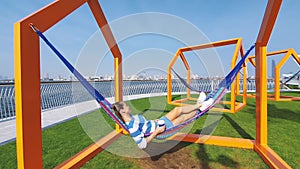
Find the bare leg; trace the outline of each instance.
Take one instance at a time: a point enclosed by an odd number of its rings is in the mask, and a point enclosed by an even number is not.
[[[188,114],[192,112],[193,112],[201,107],[201,104],[199,103],[195,103],[197,104],[180,107],[177,107],[175,108],[165,115],[170,121],[172,121],[176,119],[178,117],[183,114]]]
[[[195,110],[199,109],[202,105],[203,104],[197,103],[193,105],[190,105],[179,107],[182,114],[185,114],[190,113]]]
[[[191,113],[187,114],[183,114],[179,116],[173,120],[172,121],[173,125],[175,125],[175,126],[182,123],[195,116],[197,112],[198,111],[192,111]]]

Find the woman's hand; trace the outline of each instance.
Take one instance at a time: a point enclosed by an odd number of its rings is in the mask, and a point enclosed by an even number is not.
[[[165,131],[166,128],[165,125],[161,127],[157,127],[153,133],[148,137],[146,139],[147,144],[148,143],[159,134]]]
[[[157,127],[155,131],[157,132],[157,134],[164,132],[166,128],[164,124],[162,127]]]

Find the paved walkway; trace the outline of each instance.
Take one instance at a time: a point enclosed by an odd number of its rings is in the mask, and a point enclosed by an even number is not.
[[[47,110],[42,112],[42,128],[44,129],[55,125],[66,121],[86,113],[100,108],[99,104],[96,101],[92,100],[93,101],[89,101],[75,104],[55,109],[51,110]],[[15,140],[16,136],[16,119],[0,122],[0,146]],[[124,101],[128,100],[132,100],[142,98],[146,98],[150,97],[166,95],[166,93],[163,93],[159,94],[147,94],[128,96],[124,96]],[[108,101],[112,103],[114,102],[114,98],[107,98]]]

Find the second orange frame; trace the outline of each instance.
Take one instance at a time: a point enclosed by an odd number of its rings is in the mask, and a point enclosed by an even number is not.
[[[179,100],[172,100],[172,77],[171,70],[180,55],[180,57],[182,61],[185,66],[187,73],[187,83],[191,84],[190,83],[190,67],[184,55],[184,51],[185,52],[210,48],[220,47],[230,45],[236,45],[235,49],[233,54],[231,67],[234,68],[238,59],[239,56],[243,57],[244,53],[244,49],[241,38],[234,38],[236,39],[232,39],[214,42],[206,44],[202,44],[200,45],[187,47],[178,49],[178,50],[170,62],[168,67],[167,74],[168,72],[167,78],[168,86],[167,96],[168,104],[178,105],[185,104],[184,102],[191,100],[195,100],[196,99],[191,97],[190,89],[187,88],[187,98]],[[236,101],[236,97],[239,92],[240,88],[238,84],[239,84],[240,78],[240,73],[239,73],[235,81],[232,83],[231,88],[231,100],[229,101],[222,101],[221,104],[230,105],[230,109],[213,108],[213,110],[218,111],[231,113],[235,113],[239,111],[244,107],[246,106],[246,95],[247,87],[245,81],[243,84],[243,96],[243,100],[242,102],[238,102]],[[243,70],[244,74],[246,74],[246,69],[244,65]]]
[[[289,96],[281,96],[280,88],[281,84],[280,79],[280,71],[282,67],[291,56],[300,67],[300,58],[297,54],[294,49],[290,48],[290,49],[281,50],[272,52],[268,52],[266,55],[269,57],[278,55],[283,54],[284,54],[283,58],[280,61],[275,67],[274,69],[275,74],[274,81],[274,94],[268,94],[268,100],[281,101],[293,101],[300,100],[300,98],[299,97]],[[250,56],[246,61],[246,63],[247,67],[250,62],[255,68],[256,66],[255,56]],[[247,97],[255,97],[255,94],[247,94]],[[244,79],[246,79],[246,76],[244,76]]]

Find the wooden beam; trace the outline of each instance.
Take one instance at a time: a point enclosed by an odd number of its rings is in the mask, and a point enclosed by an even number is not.
[[[291,167],[278,155],[268,146],[265,146],[256,144],[254,147],[254,149],[262,158],[265,162],[267,164],[272,168],[277,169],[291,169]]]
[[[14,24],[14,41],[15,87],[16,92],[15,96],[16,100],[16,132],[17,152],[18,168],[26,168],[30,169],[33,168],[42,169],[42,146],[41,123],[41,110],[40,87],[40,51],[38,35],[28,26],[31,23],[38,27],[42,33],[58,22],[87,1],[88,0],[58,0],[54,2],[29,16]]]
[[[104,137],[100,139],[88,147],[78,153],[64,162],[54,168],[59,169],[79,168],[82,166],[91,159],[106,148],[107,147],[113,142],[121,136],[123,134],[117,133],[115,130]]]
[[[282,0],[269,0],[266,8],[264,16],[256,42],[258,44],[261,46],[266,46],[268,43],[273,29],[279,12],[282,2]]]
[[[240,148],[253,149],[255,141],[253,140],[240,138],[236,138],[217,136],[206,135],[196,134],[190,134],[180,133],[176,133],[175,135],[169,138],[169,140],[173,140],[180,141],[195,143],[200,144],[205,144],[221,146],[230,147]]]

